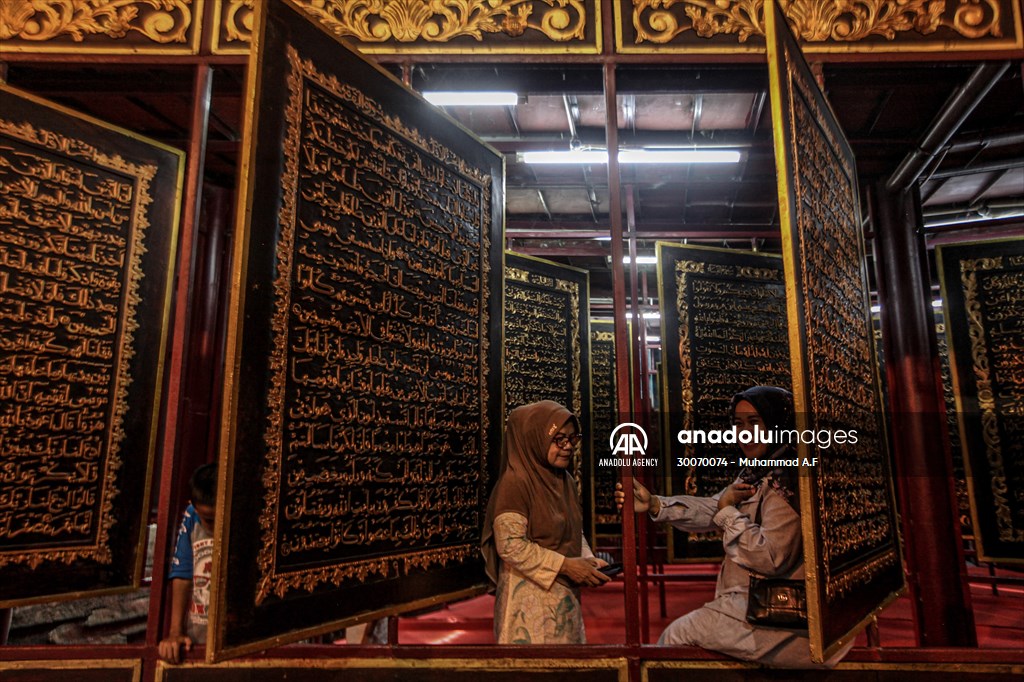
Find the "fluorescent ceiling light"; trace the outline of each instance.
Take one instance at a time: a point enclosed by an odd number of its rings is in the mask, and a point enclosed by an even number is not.
[[[435,91],[435,92],[422,92],[423,97],[429,102],[438,106],[515,106],[518,101],[518,94],[514,92],[503,92],[499,91],[483,92]]]
[[[649,344],[659,344],[661,341],[660,337],[656,336],[648,336],[645,341]]]
[[[543,151],[523,152],[520,157],[524,163],[535,164],[606,164],[608,157],[607,152],[602,150],[568,150],[564,151]]]
[[[637,257],[636,261],[638,265],[653,264],[657,264],[657,257],[652,255],[642,255]],[[630,262],[630,256],[623,256],[623,264],[627,266]]]
[[[665,149],[651,149],[649,150],[620,150],[618,157],[619,163],[652,163],[675,164],[698,163],[737,163],[740,159],[740,152],[735,150],[721,149],[683,149],[679,150]]]
[[[646,163],[651,164],[724,163],[737,163],[741,156],[739,151],[727,149],[642,149],[640,150],[620,150],[618,157],[619,163],[626,164]],[[538,151],[521,153],[521,162],[533,164],[606,164],[608,159],[607,150],[567,150],[565,151]]]

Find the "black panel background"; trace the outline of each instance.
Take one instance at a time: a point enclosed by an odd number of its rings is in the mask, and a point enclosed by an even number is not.
[[[579,415],[581,431],[586,435],[579,449],[580,465],[581,501],[583,513],[583,529],[592,529],[591,492],[589,482],[594,461],[595,444],[592,423],[592,400],[589,305],[589,278],[587,273],[574,269],[560,267],[556,264],[508,252],[505,256],[506,267],[522,269],[539,275],[574,282],[579,290],[578,320],[580,332],[580,383],[578,388],[581,407]],[[565,380],[566,394],[557,398],[549,396],[535,396],[533,400],[550,399],[558,401],[572,411],[575,397],[572,381],[571,349],[568,349]],[[517,372],[517,367],[505,366],[505,381]],[[526,289],[539,287],[535,284],[517,281],[513,285]],[[512,347],[516,342],[515,338],[509,336],[506,328],[505,346]],[[519,405],[505,404],[505,413],[509,412]],[[588,533],[588,541],[593,545],[596,539]],[[567,320],[572,311],[565,310]]]
[[[125,434],[120,451],[122,465],[116,476],[117,496],[112,510],[117,520],[110,530],[109,542],[112,558],[109,566],[82,559],[69,564],[47,561],[32,569],[23,563],[5,566],[0,584],[0,602],[37,598],[50,595],[86,596],[80,593],[132,588],[136,568],[143,560],[143,527],[149,511],[143,508],[149,484],[147,476],[153,456],[149,443],[154,437],[155,396],[162,380],[157,369],[162,366],[161,345],[165,333],[164,322],[167,300],[168,273],[174,258],[180,155],[17,95],[15,91],[3,88],[0,103],[3,117],[14,122],[23,122],[85,142],[110,155],[119,155],[129,162],[157,165],[158,170],[149,187],[152,202],[145,213],[149,221],[145,241],[146,251],[140,261],[143,274],[138,291],[141,299],[136,308],[138,327],[133,334],[135,354],[128,362],[131,382],[127,387],[127,409],[123,426]]]
[[[261,46],[262,76],[256,105],[259,111],[258,144],[251,181],[254,191],[244,286],[246,290],[244,321],[239,335],[244,345],[238,375],[235,458],[230,472],[234,491],[229,522],[232,530],[227,562],[230,569],[224,588],[228,614],[220,621],[223,647],[230,648],[380,610],[398,611],[411,602],[481,586],[486,582],[481,559],[413,576],[377,581],[367,585],[267,598],[259,607],[253,606],[259,575],[256,559],[262,542],[257,520],[263,508],[261,476],[266,450],[263,435],[269,409],[265,398],[271,379],[269,359],[273,344],[268,322],[274,313],[272,283],[275,276],[275,244],[279,238],[278,211],[282,202],[281,181],[289,66],[285,56],[286,47],[293,46],[302,58],[312,60],[318,70],[358,89],[426,138],[436,140],[459,154],[469,164],[492,176],[490,343],[489,350],[490,436],[493,455],[500,440],[501,319],[503,174],[502,159],[422,100],[349,50],[283,2],[267,3],[266,33]]]
[[[659,273],[662,328],[662,364],[668,403],[661,408],[666,412],[665,459],[666,475],[671,481],[671,495],[684,495],[687,470],[674,465],[682,447],[674,438],[683,425],[683,382],[680,353],[680,321],[677,306],[679,295],[675,273],[675,264],[681,260],[783,271],[781,258],[740,251],[735,252],[662,244],[660,248]],[[717,533],[712,539],[667,527],[671,536],[669,561],[691,561],[716,560],[723,557],[721,538]],[[698,496],[710,496],[729,484],[739,472],[739,467],[722,468],[713,467],[696,470]],[[693,393],[694,429],[722,429],[731,426],[725,410],[711,414],[701,414],[699,410],[702,399],[697,389],[697,368],[693,366],[691,389]],[[779,385],[766,373],[735,376],[735,393],[755,385]],[[735,446],[698,446],[694,456],[719,456],[720,451],[735,455],[739,449]],[[707,280],[742,281],[738,278],[695,273],[688,276]],[[689,310],[694,311],[691,292],[684,292],[684,300]],[[693,331],[692,317],[690,325],[691,355],[698,340]],[[786,319],[777,320],[778,328],[785,334]],[[791,381],[782,387],[790,390]]]
[[[1024,500],[1019,493],[1024,487],[1024,415],[1013,415],[1014,406],[1006,397],[1013,396],[1019,404],[1024,388],[994,370],[990,375],[995,419],[1004,471],[1004,481],[993,484],[993,470],[987,455],[982,414],[979,404],[979,390],[973,357],[967,302],[962,283],[960,262],[968,260],[1003,257],[1004,267],[983,272],[985,277],[1021,270],[1024,266],[1008,266],[1006,259],[1015,256],[1024,258],[1024,239],[939,247],[938,253],[941,260],[947,342],[952,351],[951,368],[955,374],[960,400],[960,418],[965,439],[961,445],[963,456],[968,462],[971,474],[967,481],[971,488],[975,538],[979,539],[986,558],[1024,561],[1024,541],[1001,540],[993,488],[1003,489],[1011,527],[1018,536],[1024,533]],[[999,327],[1001,342],[1017,349],[1024,348],[1024,316],[1000,322],[990,319],[986,314],[984,288],[979,282],[980,319],[986,348],[992,343],[994,327]],[[989,369],[993,367],[989,352]]]

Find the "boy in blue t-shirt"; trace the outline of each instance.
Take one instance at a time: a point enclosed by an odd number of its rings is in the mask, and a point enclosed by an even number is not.
[[[182,648],[186,652],[191,650],[193,644],[205,644],[213,558],[213,539],[217,478],[216,463],[208,463],[197,468],[190,479],[191,502],[186,509],[179,531],[168,577],[172,591],[170,628],[168,634],[159,644],[160,659],[177,664],[183,659]]]

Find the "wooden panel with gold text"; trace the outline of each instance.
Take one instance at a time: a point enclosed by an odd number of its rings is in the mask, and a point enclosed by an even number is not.
[[[590,507],[591,491],[587,483],[592,475],[594,442],[592,429],[591,350],[589,340],[589,272],[522,254],[507,252],[505,262],[504,321],[504,409],[506,415],[517,407],[542,400],[552,400],[561,404],[577,415],[584,438],[578,447],[572,470],[583,507],[585,530],[591,527]],[[593,533],[587,533],[588,540],[593,542]]]
[[[657,243],[659,296],[662,326],[662,366],[666,388],[665,439],[666,495],[712,496],[731,483],[739,472],[737,445],[679,444],[675,436],[681,430],[710,430],[730,428],[729,407],[733,395],[752,386],[765,385],[791,388],[790,355],[786,323],[786,293],[782,259],[775,255],[739,250]],[[723,557],[721,533],[687,533],[669,527],[668,556],[672,562],[704,561]]]
[[[939,246],[937,251],[943,302],[960,440],[979,560],[1024,562],[1024,500],[1019,491],[1024,490],[1024,238]]]
[[[614,321],[590,319],[591,339],[592,425],[594,450],[591,462],[591,497],[592,535],[595,539],[599,535],[617,538],[621,536],[621,516],[616,507],[614,499],[615,484],[620,480],[618,467],[598,467],[598,453],[610,452],[611,448],[607,446],[613,430],[619,423],[629,419],[621,419],[618,411]]]
[[[767,25],[771,101],[785,269],[794,401],[798,429],[815,433],[810,443],[801,438],[800,458],[817,458],[817,463],[800,480],[811,656],[819,662],[829,657],[866,625],[872,613],[894,598],[904,585],[899,538],[870,314],[870,303],[855,161],[842,131],[816,83],[778,6],[769,5]]]
[[[479,591],[486,582],[478,547],[488,484],[488,457],[500,439],[503,159],[404,86],[345,47],[291,2],[272,0],[260,6],[251,61],[242,188],[232,281],[214,580],[208,658],[223,658]]]
[[[0,452],[0,606],[129,589],[139,585],[143,571],[150,476],[155,453],[183,168],[183,153],[13,89],[0,85]]]

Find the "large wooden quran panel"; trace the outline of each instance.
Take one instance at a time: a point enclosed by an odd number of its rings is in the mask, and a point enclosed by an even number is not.
[[[269,2],[261,19],[253,61],[248,140],[259,139],[246,163],[243,217],[235,263],[223,458],[228,493],[221,507],[210,656],[254,650],[278,637],[292,638],[481,588],[484,579],[477,547],[488,479],[488,457],[499,430],[501,336],[501,158],[391,78],[349,51],[289,3]]]
[[[767,15],[770,78],[785,269],[794,395],[798,430],[828,434],[800,442],[799,455],[816,459],[800,478],[812,658],[826,658],[865,625],[872,611],[894,598],[903,585],[898,531],[874,347],[855,161],[839,126],[788,28],[777,4]]]
[[[180,185],[181,153],[0,85],[0,393],[0,595],[0,606],[45,597],[130,588],[141,579],[150,469],[155,448],[158,408]]]

